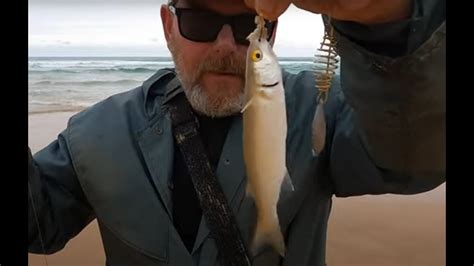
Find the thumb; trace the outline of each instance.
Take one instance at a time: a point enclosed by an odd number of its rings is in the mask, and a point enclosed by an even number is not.
[[[262,16],[266,19],[273,21],[277,19],[280,15],[284,13],[291,3],[291,0],[245,0],[246,5],[251,8],[255,9],[258,14]]]

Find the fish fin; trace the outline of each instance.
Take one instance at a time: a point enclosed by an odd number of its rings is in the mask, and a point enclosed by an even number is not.
[[[295,189],[288,171],[286,167],[285,169],[285,175],[283,181],[283,188],[286,189],[286,188],[290,190],[290,191],[294,191]]]
[[[258,219],[256,228],[254,236],[252,240],[250,251],[253,256],[260,252],[266,245],[270,245],[283,257],[285,257],[285,246],[284,239],[279,226],[277,215],[275,214],[276,218],[270,219]]]
[[[312,124],[312,136],[313,156],[315,156],[321,153],[324,148],[325,144],[326,134],[326,124],[324,112],[324,103],[320,102],[317,106],[316,109]]]
[[[244,112],[252,103],[254,98],[252,97],[245,105],[240,112],[243,113],[244,113]]]

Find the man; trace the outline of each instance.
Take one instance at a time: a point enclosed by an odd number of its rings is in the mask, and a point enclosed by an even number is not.
[[[314,114],[316,93],[313,72],[304,72],[294,75],[283,72],[288,114],[287,165],[296,192],[279,200],[278,213],[287,251],[284,258],[269,247],[251,256],[253,265],[325,265],[325,241],[332,194],[340,197],[384,193],[413,194],[430,190],[445,182],[445,1],[423,0],[354,1],[350,0],[306,1],[177,0],[161,7],[161,15],[165,37],[177,70],[161,70],[138,88],[109,98],[73,116],[57,140],[30,158],[28,179],[31,198],[29,209],[29,251],[35,253],[53,253],[63,248],[66,243],[94,219],[98,220],[107,259],[107,265],[215,265],[221,262],[218,258],[218,249],[204,218],[184,160],[173,138],[168,103],[185,94],[198,118],[200,133],[211,165],[235,216],[242,237],[247,244],[256,218],[252,199],[245,197],[245,173],[242,155],[242,119],[240,113],[244,81],[246,44],[243,36],[253,30],[249,23],[219,24],[223,16],[258,13],[270,20],[276,20],[291,3],[306,10],[331,16],[338,43],[337,49],[341,57],[341,76],[335,76],[326,107],[327,135],[324,152],[314,157],[311,151],[311,122]],[[270,24],[272,42],[276,34],[276,24]],[[300,25],[310,33],[312,25]]]

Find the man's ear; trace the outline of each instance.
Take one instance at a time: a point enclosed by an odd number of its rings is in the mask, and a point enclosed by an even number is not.
[[[162,5],[160,10],[160,14],[162,22],[163,30],[165,37],[166,41],[168,42],[170,38],[172,32],[173,22],[173,16],[170,11],[167,5]]]

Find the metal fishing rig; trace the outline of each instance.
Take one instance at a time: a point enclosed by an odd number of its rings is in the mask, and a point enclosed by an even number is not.
[[[312,125],[312,134],[313,154],[318,154],[322,152],[325,146],[326,132],[326,124],[324,110],[324,106],[327,101],[332,80],[338,66],[338,55],[335,49],[337,43],[334,34],[334,29],[331,24],[329,18],[326,24],[323,39],[320,47],[315,55],[314,63],[315,81],[315,85],[318,92],[317,101],[317,105]]]

